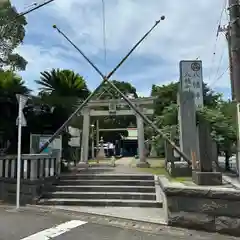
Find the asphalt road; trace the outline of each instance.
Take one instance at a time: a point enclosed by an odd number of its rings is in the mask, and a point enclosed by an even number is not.
[[[189,240],[195,239],[208,240],[212,239],[223,240],[238,239],[233,237],[194,231],[190,231],[182,229],[172,229],[164,226],[159,233],[155,233],[140,231],[139,230],[100,224],[86,222],[86,219],[81,219],[81,215],[69,214],[64,214],[60,213],[56,214],[51,212],[31,211],[27,211],[15,212],[6,208],[0,207],[0,240],[48,240],[52,239],[57,240],[102,240],[144,240],[177,240],[182,239]]]

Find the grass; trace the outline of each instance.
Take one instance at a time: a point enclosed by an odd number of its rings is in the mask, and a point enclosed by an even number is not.
[[[149,158],[147,160],[150,165],[150,167],[148,168],[136,168],[136,159],[133,159],[131,163],[130,162],[129,167],[135,168],[137,171],[151,174],[158,175],[163,175],[169,179],[170,181],[181,182],[191,181],[193,179],[190,177],[179,177],[175,178],[171,177],[165,169],[165,160],[161,158],[157,159],[159,158],[153,159]],[[89,165],[93,165],[97,163],[97,161],[96,159],[92,159],[88,161]],[[106,159],[98,161],[101,163],[111,163],[111,159]]]
[[[181,182],[192,181],[192,178],[190,177],[177,177],[175,178],[170,176],[166,170],[164,165],[165,165],[164,159],[158,158],[160,159],[149,159],[147,160],[150,165],[150,167],[148,168],[135,168],[139,170],[138,171],[152,174],[157,175],[163,175],[169,179],[171,181]],[[136,159],[134,159],[131,164],[131,167],[136,167]]]
[[[89,166],[90,165],[97,164],[97,161],[96,159],[91,159],[89,160],[88,161]],[[103,160],[99,160],[98,162],[101,163],[110,163],[111,161],[111,159],[107,160],[109,159],[105,159]]]

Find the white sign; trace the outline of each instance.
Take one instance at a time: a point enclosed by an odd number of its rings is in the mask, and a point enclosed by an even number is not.
[[[202,65],[202,61],[196,60],[192,61],[180,61],[180,77],[181,91],[189,91],[194,93],[196,106],[200,108],[203,107],[203,82]]]
[[[16,97],[18,101],[19,104],[21,100],[21,108],[23,109],[25,106],[28,100],[28,97],[23,95],[17,94],[16,93]]]
[[[28,97],[24,96],[25,95],[16,94],[16,97],[18,101],[21,112],[21,126],[27,126],[27,122],[23,112],[22,110],[23,110],[28,100]],[[16,120],[16,125],[20,124],[19,123],[19,115]]]
[[[73,137],[80,137],[81,135],[81,130],[80,129],[69,126],[68,129],[68,133]]]
[[[80,147],[80,141],[81,141],[80,137],[74,137],[70,138],[70,139],[68,143],[71,147]]]
[[[26,126],[27,126],[26,118],[25,117],[22,111],[21,122],[21,126],[25,127]],[[19,121],[19,117],[17,117],[16,121],[16,125],[18,125]]]

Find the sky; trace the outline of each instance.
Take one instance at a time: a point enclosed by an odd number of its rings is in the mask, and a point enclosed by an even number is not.
[[[97,87],[102,79],[73,47],[56,31],[51,26],[55,24],[102,70],[104,74],[109,72],[131,48],[153,25],[162,15],[166,17],[143,42],[115,74],[112,79],[129,82],[135,87],[140,96],[149,96],[152,84],[161,85],[179,81],[179,61],[184,60],[193,60],[198,59],[202,60],[204,81],[215,90],[224,94],[225,98],[230,97],[230,84],[228,68],[228,52],[226,39],[223,33],[216,37],[218,24],[226,25],[228,18],[228,13],[225,7],[226,0],[147,0],[105,0],[105,29],[106,43],[104,47],[102,0],[56,0],[52,3],[31,13],[26,16],[28,24],[26,28],[26,34],[23,44],[15,50],[28,61],[27,70],[19,73],[23,78],[28,86],[36,92],[38,88],[34,81],[40,79],[40,72],[52,70],[52,68],[71,69],[83,76],[91,90]],[[27,9],[35,1],[29,0],[12,0],[12,4],[21,12]],[[37,3],[44,2],[37,0]]]

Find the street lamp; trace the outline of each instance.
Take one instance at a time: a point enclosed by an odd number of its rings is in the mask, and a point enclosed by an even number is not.
[[[92,159],[96,158],[95,157],[94,150],[94,127],[95,127],[92,123],[91,127],[91,131],[92,141],[92,153],[91,156],[92,154]]]

